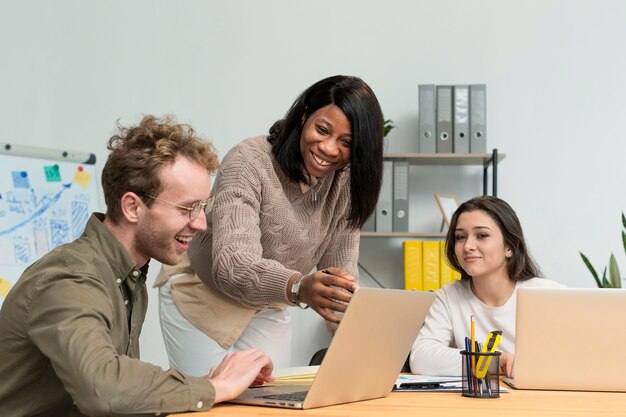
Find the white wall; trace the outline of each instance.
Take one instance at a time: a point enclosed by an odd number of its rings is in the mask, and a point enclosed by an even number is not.
[[[266,132],[304,88],[325,76],[341,73],[362,76],[376,91],[386,116],[398,125],[391,135],[390,151],[416,151],[418,83],[451,84],[484,83],[488,84],[488,145],[508,154],[500,165],[499,194],[517,210],[533,253],[547,276],[573,286],[594,286],[577,252],[584,251],[597,266],[607,264],[610,251],[615,252],[624,272],[626,265],[620,238],[620,213],[626,210],[625,133],[620,129],[626,108],[626,48],[626,2],[619,0],[476,0],[386,1],[358,0],[301,2],[287,0],[167,1],[161,0],[111,1],[3,1],[0,16],[0,141],[95,152],[100,170],[106,157],[105,142],[114,130],[116,120],[133,124],[144,114],[173,113],[213,140],[222,155],[241,139]],[[462,201],[481,192],[481,168],[416,168],[412,170],[411,227],[415,230],[437,230],[440,218],[432,193],[455,193]],[[388,286],[402,286],[401,239],[363,239],[362,258],[365,266]],[[320,321],[309,311],[297,312],[295,321],[297,364],[305,363],[312,353],[328,342]],[[143,359],[167,367],[156,311],[155,292],[142,337]]]

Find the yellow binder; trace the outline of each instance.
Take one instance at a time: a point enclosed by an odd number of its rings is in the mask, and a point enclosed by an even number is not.
[[[441,270],[440,275],[440,286],[442,287],[445,285],[461,278],[461,274],[457,271],[452,268],[448,262],[446,255],[445,246],[445,241],[440,241],[440,266]]]
[[[410,290],[423,290],[423,272],[422,241],[403,241],[404,263],[405,289]]]
[[[425,291],[436,290],[440,288],[440,241],[424,241],[422,246],[423,266],[423,290]]]

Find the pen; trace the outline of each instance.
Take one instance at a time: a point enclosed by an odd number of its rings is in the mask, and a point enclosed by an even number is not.
[[[320,271],[322,272],[329,275],[337,276],[342,278],[344,278],[339,275],[334,274],[327,269],[324,269]],[[349,292],[352,293],[354,293],[354,290],[345,289]]]
[[[471,353],[474,354],[475,352],[475,320],[473,314],[471,317],[471,343],[470,347],[471,349]],[[472,373],[475,373],[475,359],[473,355],[471,356],[472,366]]]
[[[470,344],[471,342],[469,337],[465,337],[465,350],[467,354],[465,358],[465,367],[467,375],[468,392],[472,395],[472,385],[471,380],[472,382],[470,353],[471,349]]]

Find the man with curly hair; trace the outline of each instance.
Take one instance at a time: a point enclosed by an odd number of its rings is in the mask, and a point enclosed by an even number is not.
[[[27,269],[4,301],[0,315],[0,416],[138,415],[210,409],[215,403],[233,398],[250,385],[271,381],[272,361],[259,350],[252,349],[229,355],[205,377],[188,377],[173,369],[167,371],[139,360],[139,337],[147,307],[146,275],[150,258],[169,265],[176,264],[187,249],[195,233],[207,229],[205,210],[210,198],[210,175],[218,168],[217,155],[212,145],[198,137],[190,126],[176,123],[173,117],[157,118],[146,115],[138,126],[120,129],[108,142],[109,156],[102,173],[102,185],[108,212],[92,214],[82,236],[73,242],[56,248]]]

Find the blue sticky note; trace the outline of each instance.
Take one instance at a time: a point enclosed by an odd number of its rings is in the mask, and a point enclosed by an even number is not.
[[[30,188],[30,184],[28,176],[28,173],[25,171],[12,171],[13,187],[16,188]]]
[[[48,182],[61,182],[61,177],[59,167],[56,163],[55,165],[48,166],[44,166],[44,171],[47,183]]]

